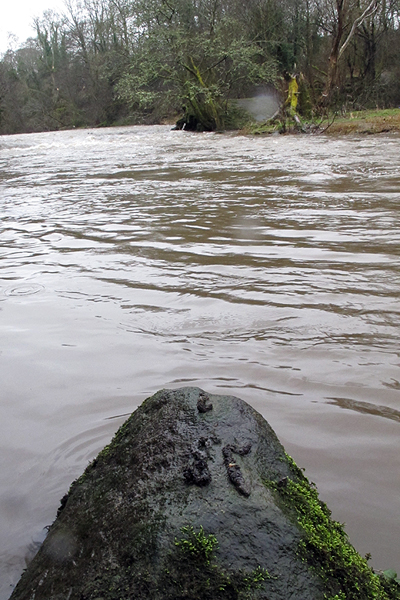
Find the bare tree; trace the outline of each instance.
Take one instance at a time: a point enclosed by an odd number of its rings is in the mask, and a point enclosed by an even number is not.
[[[364,21],[378,10],[381,0],[361,0],[357,1],[351,0],[328,0],[327,2],[319,3],[319,8],[323,11],[325,27],[330,34],[332,40],[331,45],[326,83],[324,90],[322,103],[326,106],[330,104],[332,100],[332,95],[338,84],[339,67],[339,63],[354,36],[357,30]]]

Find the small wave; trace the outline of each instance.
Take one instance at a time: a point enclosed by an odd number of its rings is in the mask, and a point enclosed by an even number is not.
[[[332,404],[341,408],[355,411],[363,414],[367,414],[381,417],[400,422],[400,413],[399,411],[389,407],[381,405],[376,405],[372,403],[345,398],[333,398],[326,398],[329,400],[328,404]]]
[[[8,288],[3,292],[7,296],[17,296],[17,297],[33,295],[38,293],[44,290],[45,288],[43,285],[39,284],[24,283],[22,284],[14,285]]]

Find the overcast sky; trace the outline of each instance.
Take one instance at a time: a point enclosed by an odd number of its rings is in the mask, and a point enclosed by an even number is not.
[[[1,0],[0,17],[0,54],[4,53],[9,45],[8,34],[11,33],[18,37],[19,44],[22,44],[27,38],[35,35],[35,31],[32,27],[32,21],[36,16],[40,17],[45,10],[50,9],[57,11],[63,10],[63,0]]]

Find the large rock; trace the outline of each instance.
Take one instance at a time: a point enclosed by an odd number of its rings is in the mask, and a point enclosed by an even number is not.
[[[173,600],[262,598],[266,600],[321,600],[343,589],[342,579],[309,549],[310,541],[298,512],[290,503],[293,499],[293,490],[305,489],[314,497],[301,472],[286,454],[270,426],[259,414],[243,401],[234,397],[208,395],[197,387],[163,391],[146,400],[119,430],[114,439],[88,467],[63,499],[57,516],[44,543],[12,594],[12,600],[112,600],[129,599]],[[347,598],[369,598],[364,592]],[[368,570],[372,578],[380,585],[380,579]],[[346,542],[343,532],[343,543],[362,560]]]

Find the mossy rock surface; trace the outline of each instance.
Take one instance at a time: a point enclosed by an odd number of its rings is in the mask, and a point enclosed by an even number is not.
[[[307,481],[285,452],[273,431],[263,417],[242,400],[234,397],[209,395],[197,388],[184,388],[177,390],[162,390],[144,402],[119,430],[113,440],[88,467],[63,499],[57,516],[45,541],[11,596],[11,600],[198,600],[261,598],[265,600],[322,600],[342,593],[341,572],[329,571],[314,554],[309,557],[303,553],[309,534],[292,507],[285,502],[291,495],[279,493],[280,486],[285,490],[288,481],[304,486]],[[378,594],[370,598],[395,598],[377,586]],[[347,544],[344,534],[340,543]]]

